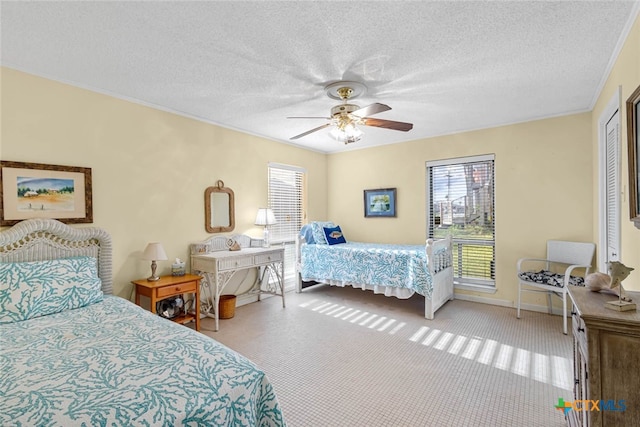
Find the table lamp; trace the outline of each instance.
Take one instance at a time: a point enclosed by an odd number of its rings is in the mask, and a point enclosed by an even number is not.
[[[264,226],[263,237],[264,242],[263,245],[265,247],[269,247],[269,232],[268,228],[269,226],[277,223],[275,216],[272,210],[267,208],[259,208],[255,221],[255,225],[259,225]]]
[[[151,276],[146,279],[149,281],[155,281],[159,280],[159,276],[156,275],[156,270],[157,266],[156,261],[159,260],[166,260],[168,259],[162,244],[157,242],[153,242],[148,244],[143,254],[142,259],[147,260],[151,260]]]

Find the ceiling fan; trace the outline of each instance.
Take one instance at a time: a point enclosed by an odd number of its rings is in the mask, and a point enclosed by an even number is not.
[[[377,127],[407,132],[413,128],[413,123],[408,123],[367,117],[392,109],[387,104],[375,103],[362,108],[355,104],[349,103],[350,100],[362,94],[366,89],[365,84],[349,81],[341,81],[328,85],[325,89],[330,98],[342,100],[344,102],[332,108],[330,117],[286,117],[296,119],[300,118],[307,119],[322,119],[329,120],[329,122],[310,130],[290,138],[293,141],[325,128],[332,126],[331,135],[336,139],[346,144],[355,142],[361,139],[362,131],[356,126],[360,125]]]

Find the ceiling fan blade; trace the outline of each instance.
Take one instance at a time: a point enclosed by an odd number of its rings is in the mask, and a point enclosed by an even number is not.
[[[351,114],[363,118],[375,114],[386,111],[391,110],[391,108],[387,105],[379,103],[375,103],[368,106],[359,109],[352,112]]]
[[[303,133],[290,138],[290,140],[293,140],[298,139],[307,135],[325,128],[331,125],[331,123],[327,123],[323,125]]]
[[[411,123],[402,122],[380,119],[365,117],[362,124],[369,126],[379,127],[389,129],[407,132],[413,128],[413,124]]]

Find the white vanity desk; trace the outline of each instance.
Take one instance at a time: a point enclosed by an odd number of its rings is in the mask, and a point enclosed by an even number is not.
[[[218,303],[225,287],[237,272],[252,268],[259,268],[258,280],[248,292],[257,294],[260,301],[260,294],[281,295],[283,307],[285,307],[284,282],[284,248],[275,246],[264,248],[262,239],[253,239],[247,236],[241,235],[230,238],[221,236],[212,238],[201,243],[191,244],[191,273],[202,276],[200,296],[201,304],[200,311],[201,315],[215,318],[215,331],[219,331]],[[240,244],[241,250],[229,251],[230,239]]]

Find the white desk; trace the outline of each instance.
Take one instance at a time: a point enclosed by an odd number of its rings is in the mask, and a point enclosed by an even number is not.
[[[215,330],[219,331],[218,305],[222,292],[233,276],[239,271],[252,268],[259,268],[259,279],[256,284],[248,293],[257,293],[260,301],[260,295],[264,293],[281,296],[283,307],[285,307],[284,282],[284,247],[245,247],[238,251],[221,250],[200,254],[191,254],[191,273],[202,275],[200,296],[201,304],[200,312],[215,319]],[[272,273],[275,280],[271,281]]]

